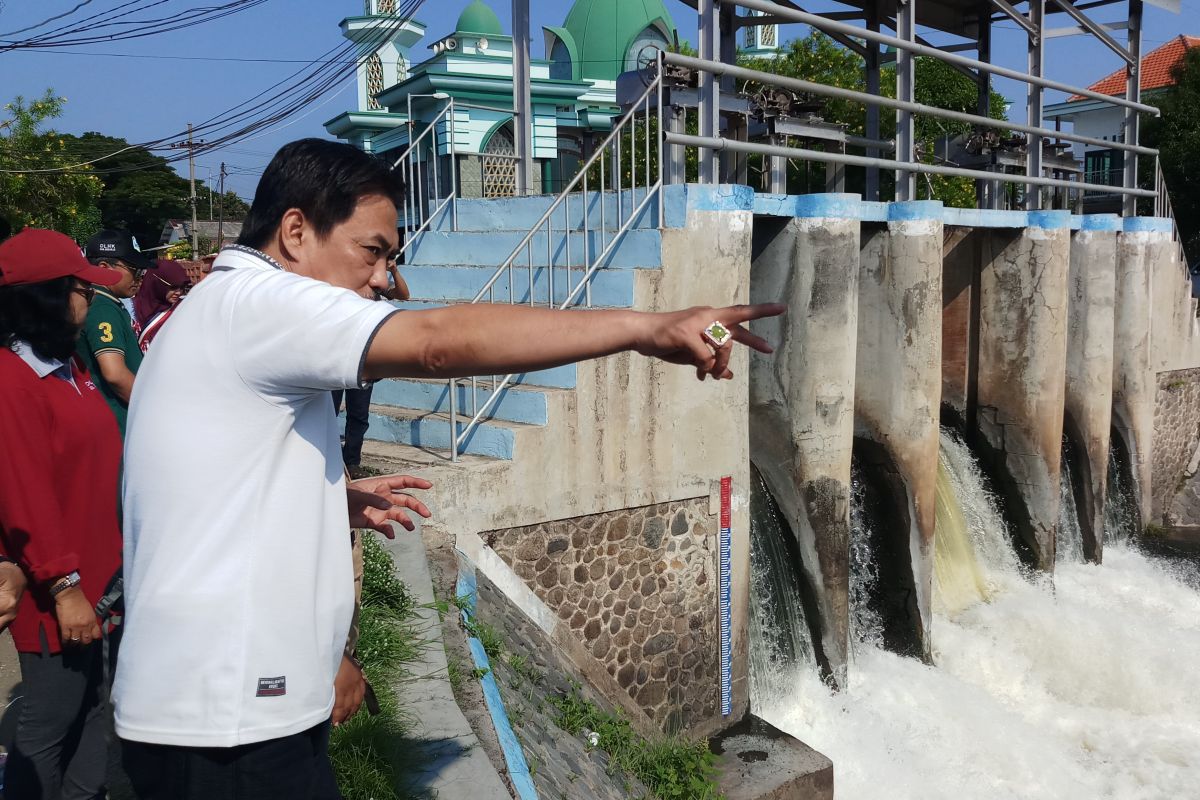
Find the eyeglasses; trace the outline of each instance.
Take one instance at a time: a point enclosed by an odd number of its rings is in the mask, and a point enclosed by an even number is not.
[[[76,287],[70,291],[83,297],[87,305],[91,305],[94,299],[96,292],[95,288],[90,286],[85,287]]]
[[[121,268],[129,272],[135,279],[140,280],[144,277],[146,270],[144,269],[136,268],[123,261],[117,261],[117,265]]]

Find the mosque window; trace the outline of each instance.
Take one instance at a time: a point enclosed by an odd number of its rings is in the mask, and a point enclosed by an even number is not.
[[[631,46],[626,55],[624,71],[634,71],[644,65],[646,59],[650,56],[649,52],[643,53],[644,49],[652,45],[664,49],[668,49],[669,43],[665,36],[655,27],[648,27],[640,33]]]
[[[395,14],[396,10],[396,0],[378,0],[377,5],[377,13],[381,15],[388,15]]]
[[[573,80],[573,74],[571,58],[568,48],[562,40],[556,38],[550,54],[550,68],[549,75],[552,80]]]
[[[407,77],[407,66],[406,61],[402,58],[397,60],[396,69],[396,82],[398,83],[404,81]]]
[[[384,90],[384,78],[382,61],[378,53],[373,53],[368,59],[366,65],[366,89],[368,110],[381,110],[381,105],[375,96]]]
[[[516,196],[516,167],[514,134],[511,123],[496,130],[489,139],[483,151],[482,166],[482,176],[483,190],[481,195],[485,198]]]
[[[773,25],[759,27],[760,35],[760,43],[762,47],[774,47],[777,43],[777,26]]]

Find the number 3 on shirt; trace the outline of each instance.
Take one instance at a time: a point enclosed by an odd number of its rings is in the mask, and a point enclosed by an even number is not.
[[[103,343],[111,343],[114,339],[114,337],[111,323],[106,322],[102,322],[97,326],[101,333],[100,341]]]

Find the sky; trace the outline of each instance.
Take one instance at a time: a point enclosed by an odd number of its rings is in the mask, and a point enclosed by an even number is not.
[[[0,105],[18,95],[39,96],[49,87],[68,100],[63,116],[54,123],[56,130],[76,134],[93,130],[135,142],[157,139],[185,131],[188,122],[207,119],[252,97],[341,42],[340,19],[362,13],[362,0],[270,0],[250,10],[194,28],[127,41],[52,50],[23,50],[0,53]],[[297,115],[255,137],[197,158],[197,180],[215,180],[222,160],[230,172],[226,187],[249,199],[259,176],[275,151],[286,142],[307,136],[326,136],[321,123],[352,107],[353,78]],[[1102,44],[1090,37],[1076,36],[1048,40],[1045,75],[1069,84],[1086,86],[1118,68],[1122,62]],[[1180,33],[1200,35],[1200,0],[1183,0],[1179,16],[1146,4],[1144,28],[1144,53]],[[0,36],[73,8],[80,0],[0,0]],[[413,50],[414,62],[432,56],[427,46],[452,30],[458,16],[471,0],[427,0],[415,17],[427,25],[427,38]],[[1024,71],[1026,63],[1025,35],[1012,23],[999,23],[994,30],[994,63]],[[541,26],[561,24],[571,4],[566,0],[531,0],[533,58],[545,57]],[[665,0],[683,39],[696,42],[696,12],[679,0]],[[1014,102],[1010,118],[1023,121],[1025,84],[998,78],[994,87]],[[1122,19],[1125,7],[1118,5],[1091,11],[1100,22]],[[509,0],[485,0],[495,9],[507,31],[511,29]],[[815,0],[802,4],[811,11],[845,8],[829,0]],[[782,42],[807,34],[805,26],[789,25],[780,32]],[[95,9],[114,8],[118,0],[93,0]],[[955,41],[943,35],[929,34],[935,45]],[[1060,13],[1050,23],[1057,28],[1068,24]],[[1065,99],[1061,94],[1050,92],[1045,103]],[[175,0],[176,9],[198,4]],[[186,160],[176,166],[186,178]]]

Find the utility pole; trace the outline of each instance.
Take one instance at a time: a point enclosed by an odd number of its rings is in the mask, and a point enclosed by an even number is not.
[[[219,211],[218,238],[217,248],[218,252],[223,246],[224,201],[225,190],[224,183],[226,175],[226,169],[225,162],[221,162],[220,166],[219,179],[220,192]]]
[[[171,143],[170,148],[188,148],[191,220],[191,238],[193,258],[197,257],[198,244],[197,221],[197,201],[195,187],[195,174],[194,151],[197,146],[204,144],[204,140],[194,140],[193,135],[193,124],[188,122],[188,138],[186,142]]]

